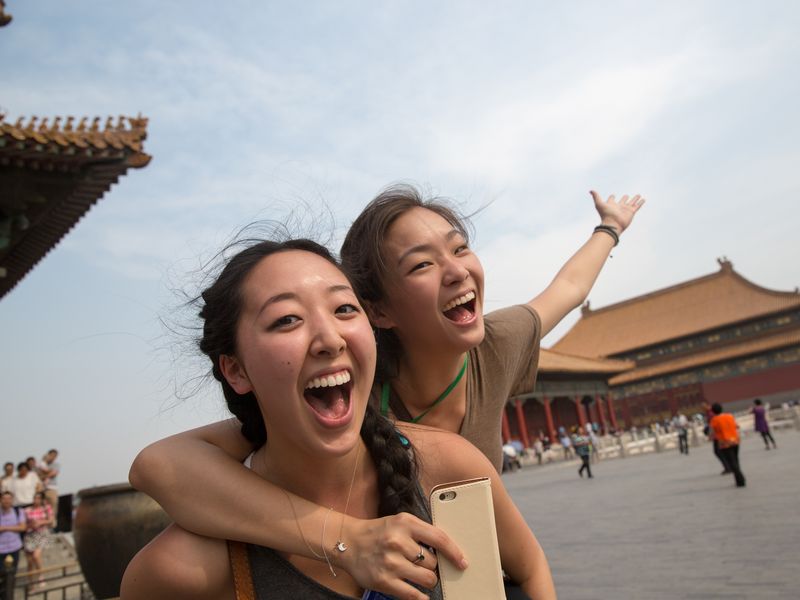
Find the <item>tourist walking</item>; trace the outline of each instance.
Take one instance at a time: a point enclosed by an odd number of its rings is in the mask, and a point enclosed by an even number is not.
[[[674,427],[678,434],[679,450],[681,454],[689,455],[688,433],[689,423],[687,418],[684,414],[680,413],[674,418]]]
[[[10,462],[6,462],[4,465],[4,470],[2,478],[0,478],[0,492],[12,491],[12,485],[14,478],[14,463]]]
[[[740,438],[737,424],[732,414],[722,412],[722,406],[718,403],[714,403],[711,408],[714,417],[710,421],[709,425],[718,444],[720,452],[728,470],[733,473],[737,487],[744,487],[746,483],[739,464],[739,448]]]
[[[765,444],[765,449],[770,450],[769,442],[771,442],[775,450],[777,447],[776,443],[770,431],[767,418],[766,410],[762,403],[761,399],[758,398],[754,400],[754,405],[751,411],[754,416],[755,426],[755,431],[761,434],[761,436]]]
[[[17,476],[12,483],[13,502],[15,507],[24,508],[32,505],[35,493],[42,490],[42,484],[40,479],[36,472],[30,469],[28,462],[20,462],[17,467]]]
[[[711,405],[707,404],[704,404],[706,424],[704,428],[704,432],[712,442],[713,452],[724,468],[720,475],[725,475],[731,473],[726,463],[720,450],[718,442],[714,435],[713,431],[710,426],[710,423],[714,416]]]
[[[58,516],[58,477],[61,469],[60,464],[57,460],[59,452],[55,449],[51,449],[45,454],[39,467],[40,475],[43,484],[45,500],[51,506],[55,520]]]
[[[585,430],[590,443],[591,457],[591,462],[597,463],[600,459],[599,446],[599,439],[596,434],[593,424],[587,423]]]
[[[0,572],[2,576],[0,580],[0,600],[13,600],[10,598],[6,599],[5,592],[7,578],[12,577],[16,574],[19,558],[19,553],[23,546],[21,533],[26,530],[26,519],[22,512],[13,506],[13,496],[11,492],[5,490],[0,497],[0,562]],[[11,562],[5,562],[10,558]]]
[[[42,569],[42,551],[49,544],[54,524],[54,513],[51,506],[45,500],[45,493],[40,491],[35,494],[32,506],[25,509],[25,515],[27,523],[27,530],[23,542],[29,571],[37,571]],[[32,585],[33,589],[43,587],[44,575],[39,573],[36,586]]]
[[[588,478],[593,478],[590,465],[591,453],[591,442],[589,438],[582,435],[576,426],[573,431],[572,443],[575,447],[575,451],[583,463],[577,472],[582,479],[584,470],[587,472]]]
[[[572,459],[573,454],[572,447],[572,443],[568,434],[564,431],[561,435],[559,440],[563,450],[563,456],[564,460]]]

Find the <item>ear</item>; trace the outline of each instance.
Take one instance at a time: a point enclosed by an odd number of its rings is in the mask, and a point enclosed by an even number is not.
[[[388,310],[382,302],[367,302],[365,305],[365,309],[372,325],[377,328],[384,329],[390,329],[395,328],[396,324],[390,315]]]
[[[239,394],[245,394],[252,391],[253,389],[246,371],[241,363],[235,356],[227,355],[221,355],[219,358],[219,364],[221,372],[231,387]]]

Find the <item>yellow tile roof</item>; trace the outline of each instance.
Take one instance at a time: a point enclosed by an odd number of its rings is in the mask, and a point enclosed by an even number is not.
[[[51,120],[47,116],[40,120],[36,115],[27,119],[21,117],[13,124],[4,120],[4,115],[0,114],[0,165],[24,167],[46,170],[65,170],[88,163],[98,163],[123,159],[127,168],[139,168],[147,165],[151,157],[142,151],[142,145],[145,138],[148,119],[141,117],[130,117],[118,116],[116,123],[110,115],[102,126],[100,117],[94,117],[90,122],[88,117],[83,117],[76,123],[75,117],[69,116],[64,119],[58,115]]]
[[[572,329],[550,348],[559,352],[584,357],[606,357],[749,319],[763,316],[793,307],[800,307],[800,291],[784,292],[770,290],[756,285],[735,272],[730,261],[717,259],[721,267],[718,272],[596,310],[584,308],[582,316]]]
[[[546,349],[541,347],[538,370],[540,374],[549,373],[582,373],[613,374],[633,368],[636,365],[634,361],[607,359],[598,359],[574,356]]]

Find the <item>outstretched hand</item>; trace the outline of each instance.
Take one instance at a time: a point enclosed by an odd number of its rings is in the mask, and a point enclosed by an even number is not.
[[[349,550],[339,556],[340,565],[363,587],[408,600],[425,600],[429,597],[412,586],[410,581],[427,589],[434,587],[438,579],[436,575],[437,557],[428,547],[433,548],[457,565],[465,558],[455,544],[444,532],[408,513],[400,513],[387,517],[369,520],[348,519],[347,533],[349,540]]]
[[[638,194],[632,197],[625,195],[617,202],[614,195],[609,196],[605,202],[598,192],[591,190],[591,194],[595,203],[595,207],[601,218],[602,224],[614,227],[620,235],[632,222],[634,216],[641,206],[645,203],[645,199]]]

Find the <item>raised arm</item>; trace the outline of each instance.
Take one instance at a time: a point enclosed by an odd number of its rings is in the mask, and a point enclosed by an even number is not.
[[[129,477],[132,485],[156,499],[177,524],[189,531],[208,537],[241,541],[269,547],[280,551],[318,559],[321,554],[320,537],[326,517],[338,521],[341,517],[325,508],[293,495],[265,480],[240,463],[253,450],[239,433],[236,420],[232,419],[172,436],[148,446],[135,458]],[[342,568],[348,571],[363,587],[416,600],[424,600],[424,594],[408,595],[410,588],[404,578],[424,586],[430,586],[432,573],[406,572],[408,562],[401,553],[396,540],[409,538],[418,540],[434,547],[457,564],[464,558],[451,539],[436,528],[407,514],[371,520],[347,518],[345,530],[348,552],[327,553]],[[328,528],[325,548],[334,548],[336,531]]]
[[[589,239],[564,265],[547,288],[528,303],[532,307],[536,310],[542,320],[542,336],[546,335],[572,310],[584,302],[596,280],[615,243],[614,237],[605,231],[595,231]],[[595,206],[601,219],[601,225],[613,228],[618,237],[630,225],[635,214],[644,203],[645,199],[637,195],[630,198],[626,195],[617,202],[612,194],[605,202],[597,192],[591,191]]]

